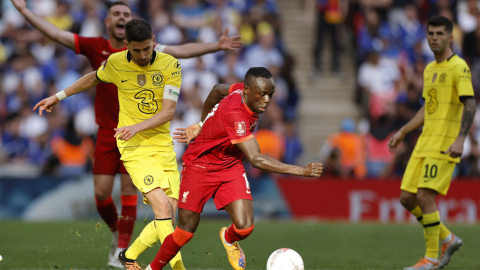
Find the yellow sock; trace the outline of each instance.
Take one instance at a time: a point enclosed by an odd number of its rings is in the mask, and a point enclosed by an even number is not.
[[[136,260],[140,254],[144,252],[147,248],[151,247],[159,240],[157,232],[154,221],[152,221],[145,227],[139,236],[127,250],[125,254],[126,258]]]
[[[417,205],[414,209],[410,210],[410,213],[414,215],[417,219],[419,223],[423,225],[424,224],[423,221],[422,213],[421,209],[419,205]]]
[[[414,215],[416,217],[420,224],[424,225],[421,208],[417,205],[414,209],[410,210],[410,213]],[[440,229],[439,240],[442,240],[449,236],[451,232],[449,231],[443,223],[440,223]]]
[[[451,233],[442,222],[440,225],[440,230],[439,239],[442,240],[443,240],[451,234]]]
[[[426,245],[426,257],[433,258],[438,258],[438,251],[440,228],[440,218],[439,213],[437,210],[436,212],[427,214],[423,214],[424,229],[424,233]]]
[[[155,225],[158,236],[159,240],[160,239],[161,243],[163,243],[164,239],[170,234],[174,232],[171,219],[156,219],[155,221]],[[178,252],[178,253],[170,262],[170,264],[173,270],[185,270],[180,252]]]

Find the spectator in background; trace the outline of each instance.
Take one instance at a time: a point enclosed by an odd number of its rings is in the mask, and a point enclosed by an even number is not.
[[[375,10],[369,8],[365,10],[365,19],[364,26],[360,30],[358,34],[357,41],[357,55],[359,63],[362,63],[368,56],[369,52],[374,51],[380,52],[385,51],[391,46],[391,41],[393,37],[392,32],[389,26],[385,21],[381,21],[379,15]]]
[[[404,11],[405,15],[405,19],[400,22],[398,29],[398,36],[402,49],[406,50],[409,56],[410,61],[411,60],[415,59],[415,46],[420,43],[425,39],[426,33],[423,28],[423,26],[420,22],[418,18],[417,11],[416,7],[412,4],[406,5]]]
[[[390,106],[395,101],[397,93],[396,94],[397,86],[401,78],[400,72],[396,63],[392,60],[387,58],[381,57],[378,52],[372,51],[369,55],[366,62],[361,65],[358,74],[358,83],[361,88],[363,93],[368,97],[368,113],[371,118],[377,119],[386,112],[388,106]]]
[[[355,134],[355,121],[350,118],[343,118],[341,125],[341,131],[335,134],[331,134],[322,148],[320,154],[320,160],[325,164],[324,167],[333,168],[333,173],[344,178],[347,177],[354,177],[358,179],[361,179],[365,177],[367,173],[365,163],[365,147],[363,139],[359,135]]]
[[[87,164],[93,159],[93,140],[89,137],[75,129],[74,117],[71,117],[68,122],[63,136],[54,136],[51,141],[52,152],[55,157],[57,157],[60,163],[60,169],[59,171],[61,176],[79,176],[84,174],[88,171]]]
[[[192,42],[196,41],[200,28],[203,26],[204,22],[205,8],[200,4],[198,0],[182,0],[180,4],[175,7],[173,13],[173,21],[177,26],[185,31],[186,37],[186,42]]]
[[[258,43],[253,45],[246,51],[245,56],[247,67],[267,67],[271,65],[282,67],[284,62],[283,56],[280,52],[275,46],[275,37],[273,28],[269,23],[263,22],[258,25],[257,29],[258,39]]]
[[[331,70],[333,73],[340,74],[340,51],[341,47],[339,33],[340,35],[340,28],[344,16],[341,9],[341,5],[344,5],[345,0],[312,0],[309,2],[316,2],[316,7],[315,7],[317,15],[316,22],[316,38],[313,52],[314,66],[314,79],[322,71],[321,62],[321,54],[324,41],[324,35],[329,31],[331,48],[333,53],[332,55]],[[311,7],[311,5],[306,5],[306,7]]]
[[[285,124],[285,152],[283,162],[289,164],[297,164],[298,158],[302,154],[303,150],[303,146],[301,141],[297,133],[297,129],[295,121],[287,121]]]

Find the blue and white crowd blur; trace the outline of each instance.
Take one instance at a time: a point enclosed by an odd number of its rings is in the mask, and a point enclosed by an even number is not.
[[[271,137],[280,143],[277,157],[294,164],[303,150],[296,134],[296,108],[298,92],[291,74],[294,60],[285,49],[281,36],[282,29],[276,0],[212,0],[208,1],[192,0],[128,0],[135,17],[146,19],[151,23],[156,42],[167,45],[177,45],[189,42],[215,42],[225,28],[229,27],[229,35],[241,35],[244,47],[236,53],[220,52],[197,58],[180,60],[183,74],[181,95],[170,131],[178,127],[186,127],[199,121],[204,100],[214,85],[220,83],[240,83],[249,67],[264,66],[272,72],[276,85],[274,101],[259,125],[259,129],[269,130],[263,133],[264,141],[269,141]],[[95,90],[92,89],[62,101],[46,118],[31,110],[38,101],[61,90],[70,85],[92,69],[85,57],[76,55],[73,51],[51,41],[29,25],[23,17],[13,6],[10,1],[2,1],[0,7],[0,165],[3,169],[13,165],[24,168],[33,167],[40,168],[43,175],[82,174],[89,173],[97,127],[94,117],[93,105]],[[27,0],[28,8],[60,28],[87,37],[103,36],[108,37],[104,23],[108,1],[84,0]],[[62,149],[55,147],[55,140],[60,136],[73,147],[78,155],[76,164],[62,164]],[[185,145],[176,143],[175,148],[179,161],[185,149]]]

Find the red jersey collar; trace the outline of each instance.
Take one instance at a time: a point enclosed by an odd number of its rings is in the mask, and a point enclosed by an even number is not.
[[[108,43],[109,49],[113,52],[111,53],[115,53],[120,52],[126,50],[126,47],[124,47],[120,49],[116,49],[112,47],[110,39],[109,38]]]

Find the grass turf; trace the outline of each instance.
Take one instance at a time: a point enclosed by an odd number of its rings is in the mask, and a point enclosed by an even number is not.
[[[255,230],[251,237],[241,242],[246,255],[247,261],[247,269],[265,269],[266,262],[270,253],[279,248],[286,247],[296,250],[303,257],[306,269],[402,269],[413,264],[420,257],[424,255],[424,245],[422,228],[417,225],[346,224],[342,223],[263,222],[255,224]],[[97,221],[26,223],[14,221],[0,221],[0,255],[4,256],[0,264],[1,269],[106,269],[107,258],[111,237],[109,230],[104,226],[96,228]],[[220,228],[229,224],[228,220],[203,220],[190,243],[181,250],[186,267],[190,269],[232,269],[227,260],[225,251],[219,239],[218,234]],[[480,269],[478,226],[451,226],[449,228],[464,239],[464,245],[445,269]],[[139,257],[138,261],[143,268],[151,261],[158,250],[159,245],[149,249]],[[138,236],[143,227],[143,220],[135,228],[134,237]]]

